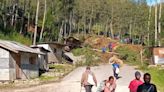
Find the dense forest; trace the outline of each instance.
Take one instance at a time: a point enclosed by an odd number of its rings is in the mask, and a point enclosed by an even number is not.
[[[140,44],[148,46],[159,46],[164,45],[164,10],[163,12],[164,4],[162,3],[157,3],[153,5],[148,5],[146,0],[0,0],[0,39],[6,39],[19,41],[28,44],[35,44],[38,42],[56,41],[61,42],[63,38],[77,34],[81,36],[90,35],[102,35],[113,38],[117,38],[121,40],[127,38],[131,39],[131,44]]]

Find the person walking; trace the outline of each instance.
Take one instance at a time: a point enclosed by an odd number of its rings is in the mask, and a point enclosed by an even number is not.
[[[90,66],[87,66],[85,71],[82,75],[81,82],[81,86],[84,86],[86,92],[92,92],[92,87],[93,85],[97,86],[97,81],[94,73],[91,71]]]
[[[135,79],[130,82],[129,87],[130,92],[137,92],[137,89],[139,85],[143,84],[144,83],[140,80],[141,76],[140,72],[138,71],[136,71],[135,74]]]
[[[119,57],[113,54],[109,60],[109,64],[112,64],[113,72],[115,78],[117,79],[122,78],[118,76],[120,71],[121,66],[123,66],[123,61],[122,60],[118,58]]]
[[[119,79],[119,75],[118,77],[120,71],[120,69],[119,71],[120,66],[115,60],[113,64],[112,63],[114,77],[117,79]]]
[[[113,76],[110,76],[108,81],[107,81],[105,85],[104,92],[115,92],[116,87],[116,83]]]
[[[151,82],[151,75],[149,73],[145,73],[144,76],[143,80],[144,78],[144,83],[137,88],[137,92],[157,92],[157,89],[155,85],[149,82]]]
[[[112,44],[114,43],[111,42],[108,44],[109,52],[112,52]]]

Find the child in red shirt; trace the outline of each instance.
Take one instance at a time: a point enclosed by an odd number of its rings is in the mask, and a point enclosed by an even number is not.
[[[135,74],[135,79],[130,82],[129,87],[130,92],[137,92],[137,89],[139,85],[143,84],[144,83],[140,80],[141,76],[140,72],[136,71]]]

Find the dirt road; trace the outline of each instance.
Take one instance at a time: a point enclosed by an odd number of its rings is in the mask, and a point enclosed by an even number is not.
[[[60,83],[55,83],[47,84],[35,87],[28,88],[24,89],[12,90],[12,92],[80,92],[81,87],[80,86],[80,82],[81,76],[83,71],[85,71],[85,67],[80,67],[76,69],[69,74],[64,78],[63,79]],[[134,70],[134,68],[130,66],[125,65],[121,68],[120,75],[121,76],[123,77],[121,78],[117,81],[117,87],[116,92],[128,92],[128,85],[130,81],[134,78],[134,72],[137,70]],[[92,69],[92,70],[95,74],[97,78],[99,84],[102,80],[106,79],[111,75],[113,75],[112,68],[112,66],[108,64],[106,65],[102,65],[90,68]],[[93,87],[93,92],[96,92],[97,87]],[[82,88],[82,92],[84,92],[84,88]],[[2,92],[1,90],[0,92]],[[3,92],[5,92],[4,90]]]

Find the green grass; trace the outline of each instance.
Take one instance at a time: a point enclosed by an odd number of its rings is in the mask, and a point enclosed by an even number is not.
[[[73,65],[65,64],[51,64],[50,66],[49,64],[49,69],[50,67],[51,71],[53,74],[57,73],[61,73],[64,75],[59,75],[57,76],[53,75],[55,76],[49,75],[42,75],[38,78],[43,82],[58,80],[70,72],[74,69],[74,66]]]
[[[42,81],[48,81],[57,79],[57,77],[53,76],[54,77],[50,76],[41,76],[38,78]]]
[[[159,67],[155,68],[150,68],[146,71],[144,72],[149,72],[151,74],[152,78],[152,82],[157,85],[157,88],[161,91],[159,92],[164,92],[164,69],[159,69]]]
[[[72,52],[75,56],[85,55],[86,53],[89,49],[90,48],[85,47],[83,48],[81,48],[73,49]]]
[[[31,39],[27,38],[29,37],[24,37],[24,36],[18,33],[14,32],[13,33],[7,34],[6,35],[2,33],[0,33],[0,39],[5,40],[16,41],[26,45],[31,45],[32,42]]]
[[[130,48],[123,46],[125,47],[121,46],[117,48],[116,51],[118,54],[119,52],[119,57],[123,60],[127,62],[129,62],[127,63],[134,65],[132,64],[136,65],[134,64],[139,64],[140,62],[140,53],[138,52],[133,51],[135,50],[128,49]]]

